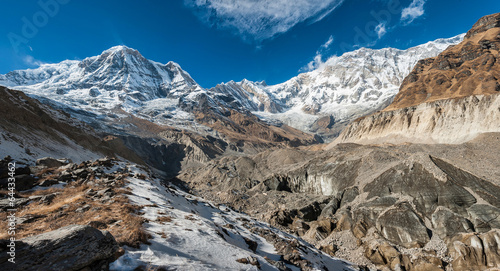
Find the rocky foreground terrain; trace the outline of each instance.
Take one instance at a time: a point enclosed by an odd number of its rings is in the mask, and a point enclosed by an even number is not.
[[[222,159],[199,171],[179,175],[180,179],[189,183],[196,193],[219,202],[225,203],[271,224],[296,234],[332,255],[372,267],[396,269],[403,267],[407,270],[443,270],[452,266],[454,270],[477,270],[498,266],[498,248],[500,204],[500,177],[498,159],[500,134],[484,134],[470,142],[459,145],[434,144],[377,145],[339,144],[326,151],[292,150],[268,151],[255,156]]]
[[[356,263],[386,270],[497,270],[500,266],[500,171],[497,157],[500,150],[498,88],[500,70],[497,65],[500,27],[500,14],[494,14],[480,19],[467,34],[463,42],[446,50],[435,58],[421,60],[405,80],[393,103],[381,112],[356,120],[345,129],[337,140],[322,149],[318,147],[267,151],[253,156],[221,158],[196,171],[185,171],[177,177],[187,183],[198,194],[227,204],[302,237],[328,253]]]
[[[304,270],[358,270],[356,266],[344,261],[330,257],[295,236],[285,233],[225,206],[213,203],[186,193],[169,183],[162,182],[157,176],[144,167],[107,158],[83,162],[78,165],[62,159],[44,158],[38,160],[35,167],[18,166],[24,175],[15,175],[19,185],[15,194],[16,222],[15,263],[9,262],[10,236],[6,231],[1,234],[0,261],[7,270],[236,270],[292,270],[298,268]],[[0,161],[0,188],[7,189],[8,163],[14,162],[8,157]],[[7,228],[10,198],[1,198],[0,203],[1,228]]]

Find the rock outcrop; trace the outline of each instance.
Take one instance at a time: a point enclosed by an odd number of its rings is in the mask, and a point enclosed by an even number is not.
[[[57,159],[50,157],[43,157],[45,158],[41,158],[36,161],[36,165],[39,166],[47,167],[48,168],[59,167],[72,163],[72,161],[67,159]]]
[[[500,45],[500,13],[482,17],[469,31],[460,44],[450,47],[434,58],[420,60],[409,75],[404,80],[399,92],[394,99],[393,103],[383,110],[387,111],[416,105],[437,100],[464,97],[472,95],[486,95],[498,93],[500,89],[500,63],[498,62]]]
[[[103,232],[89,226],[77,225],[71,225],[57,230],[26,238],[20,240],[16,243],[15,264],[7,261],[8,256],[5,250],[7,243],[3,241],[2,248],[4,251],[0,257],[0,261],[5,268],[9,270],[45,270],[58,271],[86,270],[107,270],[109,262],[114,260],[115,253],[118,251],[119,247],[113,236],[108,232]]]
[[[472,233],[457,235],[449,245],[449,249],[454,259],[452,263],[454,270],[478,270],[495,269],[500,266],[500,231],[497,229],[482,234]]]

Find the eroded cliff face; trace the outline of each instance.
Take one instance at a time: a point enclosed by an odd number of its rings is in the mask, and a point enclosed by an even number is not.
[[[353,142],[365,144],[376,143],[403,143],[407,142],[418,143],[432,143],[455,144],[466,142],[483,133],[494,132],[500,132],[500,94],[493,95],[482,95],[436,101],[390,111],[384,111],[359,119],[346,128],[332,145],[342,142]]]
[[[343,131],[334,144],[341,142],[372,143],[402,143],[406,142],[421,143],[461,143],[472,139],[482,133],[499,132],[500,108],[500,64],[499,60],[500,40],[500,13],[482,17],[466,35],[463,41],[459,45],[451,46],[436,57],[420,60],[412,71],[404,80],[399,92],[392,103],[382,111],[355,121]]]

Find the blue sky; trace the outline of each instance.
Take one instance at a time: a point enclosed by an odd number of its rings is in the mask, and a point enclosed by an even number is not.
[[[203,87],[211,87],[219,83],[231,80],[239,81],[245,78],[255,81],[265,80],[269,85],[285,81],[301,72],[312,68],[329,57],[362,47],[380,48],[389,47],[404,49],[436,39],[450,37],[466,32],[480,17],[500,11],[500,1],[494,0],[282,0],[135,0],[106,1],[88,0],[44,0],[36,1],[2,0],[0,22],[0,74],[17,69],[34,68],[41,63],[56,63],[66,59],[81,59],[96,55],[115,45],[125,45],[139,50],[146,58],[165,63],[171,60],[177,62]]]

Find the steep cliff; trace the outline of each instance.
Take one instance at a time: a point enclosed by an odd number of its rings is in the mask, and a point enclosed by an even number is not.
[[[500,94],[493,95],[482,95],[436,101],[390,111],[384,111],[359,119],[346,128],[334,143],[341,142],[376,143],[388,142],[393,143],[403,143],[407,142],[418,143],[432,143],[455,144],[468,141],[483,133],[492,132],[500,132]]]

